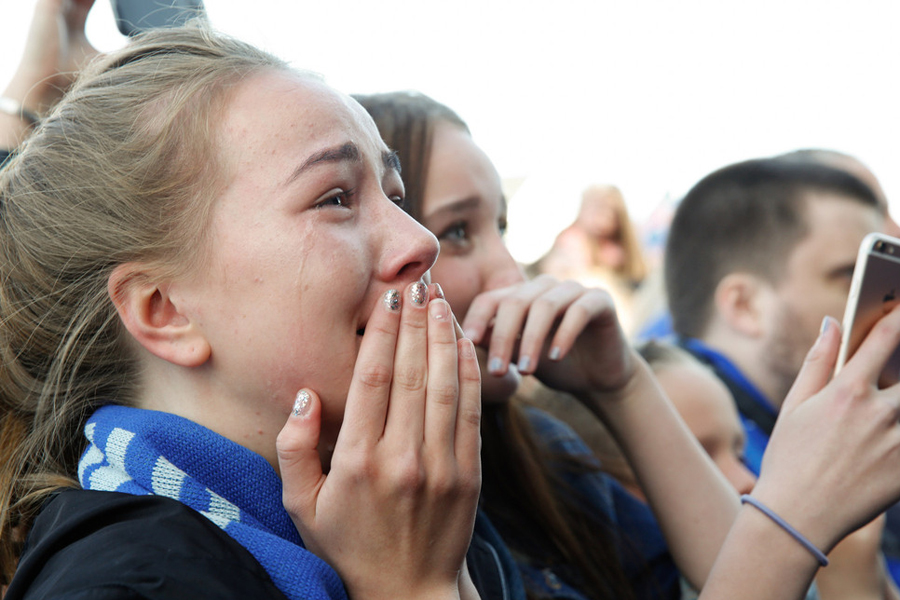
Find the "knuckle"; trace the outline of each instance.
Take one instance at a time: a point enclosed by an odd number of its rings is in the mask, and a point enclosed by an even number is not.
[[[395,387],[399,387],[402,391],[417,392],[423,391],[426,385],[427,376],[425,370],[412,366],[402,366],[394,372],[393,382]]]
[[[431,494],[438,497],[447,497],[456,496],[461,490],[460,480],[456,468],[438,467],[433,469],[429,482],[429,486]]]
[[[473,427],[480,427],[482,416],[481,402],[470,402],[472,403],[467,403],[460,407],[458,419],[461,423],[469,425]]]
[[[871,392],[871,388],[867,382],[856,379],[852,379],[838,383],[835,390],[836,396],[844,402],[853,403],[859,402],[868,397]]]
[[[531,310],[551,312],[556,310],[558,305],[556,302],[547,297],[541,296],[534,300],[532,304]]]
[[[358,372],[358,380],[365,386],[369,388],[382,388],[390,385],[392,378],[392,369],[388,366],[384,364],[369,364],[362,366]]]
[[[393,485],[402,496],[411,496],[418,495],[424,487],[426,479],[421,459],[419,453],[413,450],[409,450],[396,457],[396,461],[391,468]]]
[[[458,387],[450,383],[439,384],[432,384],[429,388],[429,400],[433,403],[443,406],[455,406],[457,402],[459,394]]]

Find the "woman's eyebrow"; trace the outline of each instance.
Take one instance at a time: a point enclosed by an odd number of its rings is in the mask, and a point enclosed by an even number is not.
[[[286,181],[284,185],[289,185],[310,168],[319,164],[343,161],[360,161],[360,152],[358,146],[352,142],[347,142],[342,145],[326,149],[316,153],[307,158],[290,176]]]

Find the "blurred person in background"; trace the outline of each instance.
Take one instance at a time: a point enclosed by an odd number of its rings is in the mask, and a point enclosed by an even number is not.
[[[632,297],[647,275],[647,267],[638,232],[628,213],[624,197],[621,191],[613,185],[594,185],[587,188],[583,193],[578,214],[574,222],[558,234],[550,250],[527,269],[532,276],[541,273],[548,274],[560,280],[573,279],[585,285],[606,288],[615,299],[618,313],[628,334],[632,328],[631,307]]]

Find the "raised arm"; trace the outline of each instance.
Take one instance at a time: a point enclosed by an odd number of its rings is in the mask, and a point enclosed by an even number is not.
[[[25,47],[13,77],[2,93],[3,108],[0,112],[0,149],[11,150],[17,147],[27,136],[34,124],[35,119],[47,113],[56,103],[68,88],[83,65],[98,53],[85,37],[85,21],[95,0],[37,0]]]
[[[783,406],[763,462],[761,476],[752,495],[776,513],[823,552],[828,553],[844,536],[873,519],[900,496],[900,426],[900,387],[877,390],[877,377],[891,352],[900,342],[900,311],[895,310],[879,322],[839,375],[830,381],[841,339],[838,324],[829,318]],[[714,569],[702,598],[800,598],[819,565],[815,557],[762,512],[745,506],[741,511]]]

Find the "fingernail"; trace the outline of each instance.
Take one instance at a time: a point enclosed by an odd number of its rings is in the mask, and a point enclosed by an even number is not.
[[[448,319],[450,315],[449,306],[444,300],[437,299],[429,304],[429,314],[436,320],[444,320]]]
[[[530,356],[521,356],[518,362],[517,367],[520,372],[528,372],[530,365],[531,361]]]
[[[413,303],[420,306],[426,303],[428,293],[427,286],[421,282],[417,282],[410,288],[410,298]]]
[[[460,348],[460,355],[464,358],[470,359],[475,358],[475,351],[474,344],[472,344],[471,340],[463,339],[463,343]]]
[[[434,283],[434,292],[436,297],[441,299],[445,299],[445,296],[443,291],[442,288],[439,283]]]
[[[383,299],[384,306],[391,312],[397,312],[400,308],[400,294],[396,289],[391,289],[384,294]]]
[[[502,361],[499,357],[495,357],[490,359],[488,367],[489,372],[494,373],[499,373],[502,369]]]
[[[311,403],[311,396],[306,390],[302,390],[297,393],[292,410],[292,415],[295,417],[305,417],[309,410]]]
[[[561,349],[558,347],[554,347],[549,351],[549,356],[550,360],[556,361],[560,359],[561,355]]]
[[[832,319],[828,316],[824,316],[820,329],[820,337],[826,333],[830,327]]]
[[[467,338],[473,340],[475,339],[474,336],[476,332],[474,329],[468,328],[470,329],[464,329],[463,331],[463,335]]]

